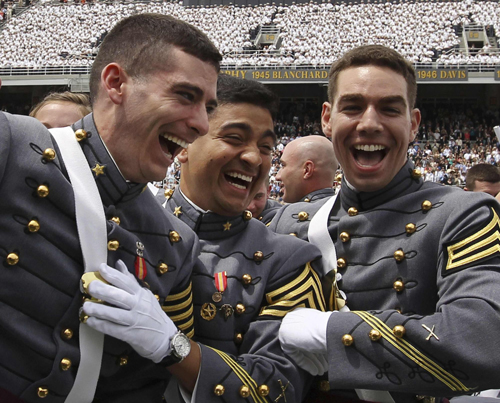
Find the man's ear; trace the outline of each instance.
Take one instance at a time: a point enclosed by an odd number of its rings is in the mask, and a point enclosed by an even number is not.
[[[321,118],[322,128],[323,132],[327,138],[332,138],[331,127],[330,119],[331,115],[331,104],[328,102],[324,102],[322,108],[322,114]]]
[[[307,160],[304,164],[304,172],[303,177],[304,179],[308,179],[312,177],[314,170],[314,164],[311,160]]]
[[[111,63],[104,67],[101,73],[101,86],[108,96],[111,101],[117,105],[123,103],[123,95],[125,86],[130,80],[130,78],[125,71],[119,64],[115,63]]]
[[[177,159],[182,163],[186,163],[188,160],[188,147],[183,149],[182,149],[180,153],[177,155]]]

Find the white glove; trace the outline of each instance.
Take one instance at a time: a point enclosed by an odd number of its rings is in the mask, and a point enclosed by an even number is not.
[[[170,340],[178,331],[175,325],[162,309],[156,298],[151,291],[141,287],[122,261],[118,260],[116,265],[117,271],[103,263],[98,269],[102,277],[112,285],[99,281],[94,281],[89,284],[88,289],[89,293],[95,298],[103,300],[112,306],[86,301],[83,306],[83,310],[89,317],[86,323],[91,327],[105,334],[121,340],[129,344],[140,355],[157,363],[170,354]]]
[[[328,321],[332,312],[322,312],[314,309],[306,308],[298,308],[284,316],[279,332],[279,338],[283,351],[288,355],[302,368],[313,375],[321,375],[328,370],[326,333]]]

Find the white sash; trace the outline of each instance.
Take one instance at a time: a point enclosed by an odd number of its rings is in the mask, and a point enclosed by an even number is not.
[[[74,191],[77,228],[84,261],[84,272],[97,271],[100,264],[107,262],[107,252],[106,245],[107,237],[105,216],[100,196],[93,176],[89,168],[88,163],[71,127],[51,129],[49,130],[57,143],[69,176]],[[75,381],[64,403],[91,403],[94,397],[100,372],[104,339],[104,335],[85,324],[81,323],[79,327],[80,361]]]
[[[323,274],[324,276],[333,270],[337,273],[337,256],[334,244],[328,230],[328,225],[330,213],[335,203],[337,197],[337,193],[329,199],[316,213],[310,223],[308,231],[308,237],[310,242],[319,248],[322,254]],[[389,392],[384,391],[361,389],[355,389],[359,399],[367,401],[385,403],[395,403]],[[347,305],[340,310],[343,311],[348,311]]]

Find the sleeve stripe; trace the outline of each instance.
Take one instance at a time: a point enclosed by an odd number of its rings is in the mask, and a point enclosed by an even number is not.
[[[424,369],[433,375],[447,386],[453,391],[462,391],[467,392],[471,390],[464,385],[464,384],[437,364],[428,358],[412,345],[404,339],[400,339],[395,337],[392,331],[383,321],[367,312],[361,311],[351,311],[360,317],[373,328],[379,330],[385,340],[386,340],[411,360]]]
[[[165,305],[161,308],[166,312],[174,312],[178,310],[184,309],[190,305],[192,305],[192,295],[190,295],[188,299],[183,302],[176,305]]]
[[[178,328],[182,330],[188,337],[192,337],[194,334],[194,323],[192,289],[192,285],[190,282],[184,290],[179,293],[169,295],[165,300],[162,309],[172,320]]]
[[[185,298],[190,292],[191,294],[192,287],[192,283],[190,282],[188,286],[185,290],[180,293],[176,294],[172,294],[168,295],[165,301],[166,302],[170,302]]]
[[[223,352],[214,348],[207,346],[219,355],[222,359],[233,371],[238,377],[245,386],[249,387],[250,391],[250,395],[255,403],[266,403],[266,400],[262,398],[256,390],[257,384],[253,378],[237,363],[233,360],[230,356]]]

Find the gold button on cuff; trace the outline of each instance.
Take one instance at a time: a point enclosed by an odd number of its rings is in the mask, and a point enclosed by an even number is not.
[[[121,221],[119,217],[117,216],[115,216],[111,218],[111,222],[112,220],[115,224],[120,225]]]
[[[157,268],[157,273],[158,275],[162,275],[168,272],[168,265],[165,263],[162,263],[158,264],[156,268]]]
[[[405,230],[407,234],[411,234],[415,233],[416,229],[416,225],[412,223],[409,223],[405,226]]]
[[[214,390],[214,394],[217,396],[222,396],[224,394],[225,390],[224,386],[220,384],[219,384],[215,386]]]
[[[305,202],[310,202],[310,199],[309,198],[305,198],[304,201]]]
[[[262,251],[257,251],[255,252],[253,257],[254,261],[259,262],[263,260],[264,259],[264,255]]]
[[[164,195],[166,199],[170,198],[173,195],[174,191],[173,189],[167,189],[164,191]]]
[[[319,390],[325,392],[331,391],[329,390],[331,389],[330,386],[329,381],[325,380],[321,380],[319,384]]]
[[[351,334],[346,334],[342,336],[342,341],[343,345],[347,347],[352,345],[354,343],[354,339]]]
[[[12,266],[17,264],[19,262],[19,258],[18,254],[14,253],[9,253],[6,258],[7,264]]]
[[[49,161],[50,161],[54,160],[56,156],[56,152],[52,148],[48,148],[44,150],[43,154],[43,158],[44,158]]]
[[[340,268],[345,268],[347,264],[346,260],[342,258],[338,258],[340,259],[337,259],[337,267]]]
[[[169,235],[169,239],[172,243],[176,243],[180,241],[181,238],[179,234],[175,231],[170,231]]]
[[[63,358],[60,363],[60,366],[61,370],[66,371],[70,369],[72,364],[71,360],[67,358]]]
[[[309,216],[307,212],[306,212],[303,211],[299,213],[298,216],[299,221],[305,221],[307,220]]]
[[[404,260],[405,259],[405,255],[403,251],[401,250],[396,250],[393,255],[395,260],[398,262],[400,262]]]
[[[252,214],[249,210],[245,210],[243,213],[243,219],[246,221],[250,220],[252,218]]]
[[[245,398],[249,397],[250,393],[250,390],[248,386],[244,385],[240,387],[239,392],[240,396],[244,398]]]
[[[244,274],[242,277],[242,280],[245,285],[249,285],[252,281],[252,276],[248,274]]]
[[[73,336],[73,332],[72,329],[68,328],[67,329],[63,329],[61,332],[61,337],[66,340],[70,340]]]
[[[235,344],[239,344],[238,345],[242,343],[243,339],[243,334],[241,333],[236,333],[234,337],[234,340]]]
[[[379,330],[373,329],[369,332],[369,338],[373,341],[378,341],[382,336]]]
[[[37,195],[42,198],[44,198],[48,196],[49,194],[49,188],[45,185],[39,185],[37,189]]]
[[[27,227],[29,231],[30,232],[34,233],[38,231],[40,229],[40,225],[39,222],[35,220],[32,220],[28,223]]]
[[[419,179],[422,175],[420,171],[416,169],[415,168],[412,172],[412,177],[416,179]]]
[[[268,386],[264,384],[258,387],[258,391],[259,395],[264,397],[269,395],[269,393],[270,391]]]
[[[80,313],[79,320],[82,323],[86,323],[89,318],[89,316],[84,313],[82,309],[82,312]]]
[[[356,216],[358,214],[358,210],[354,207],[352,207],[348,209],[348,215],[351,216]]]
[[[403,291],[405,287],[404,283],[400,280],[396,280],[393,284],[393,289],[398,292],[399,292]]]
[[[119,241],[115,240],[111,240],[109,241],[108,242],[108,250],[113,251],[114,251],[118,250],[119,246]]]
[[[406,330],[405,330],[404,326],[400,325],[398,325],[393,328],[393,334],[398,338],[402,338],[405,334]]]
[[[120,358],[119,356],[118,365],[120,366],[124,366],[128,364],[128,356],[121,356]]]
[[[49,392],[48,388],[40,386],[38,389],[37,394],[39,398],[46,398],[48,396]]]
[[[343,242],[348,242],[350,239],[350,235],[346,232],[341,232],[340,236],[340,240]]]
[[[240,304],[237,304],[235,308],[236,314],[240,315],[244,313],[246,309],[246,308],[243,304],[239,303]]]
[[[87,138],[87,133],[86,131],[82,129],[79,129],[75,131],[75,136],[77,140],[77,141],[81,141]]]
[[[426,201],[423,201],[421,205],[422,209],[422,210],[427,211],[429,211],[432,207],[432,203],[428,200],[424,200]]]

